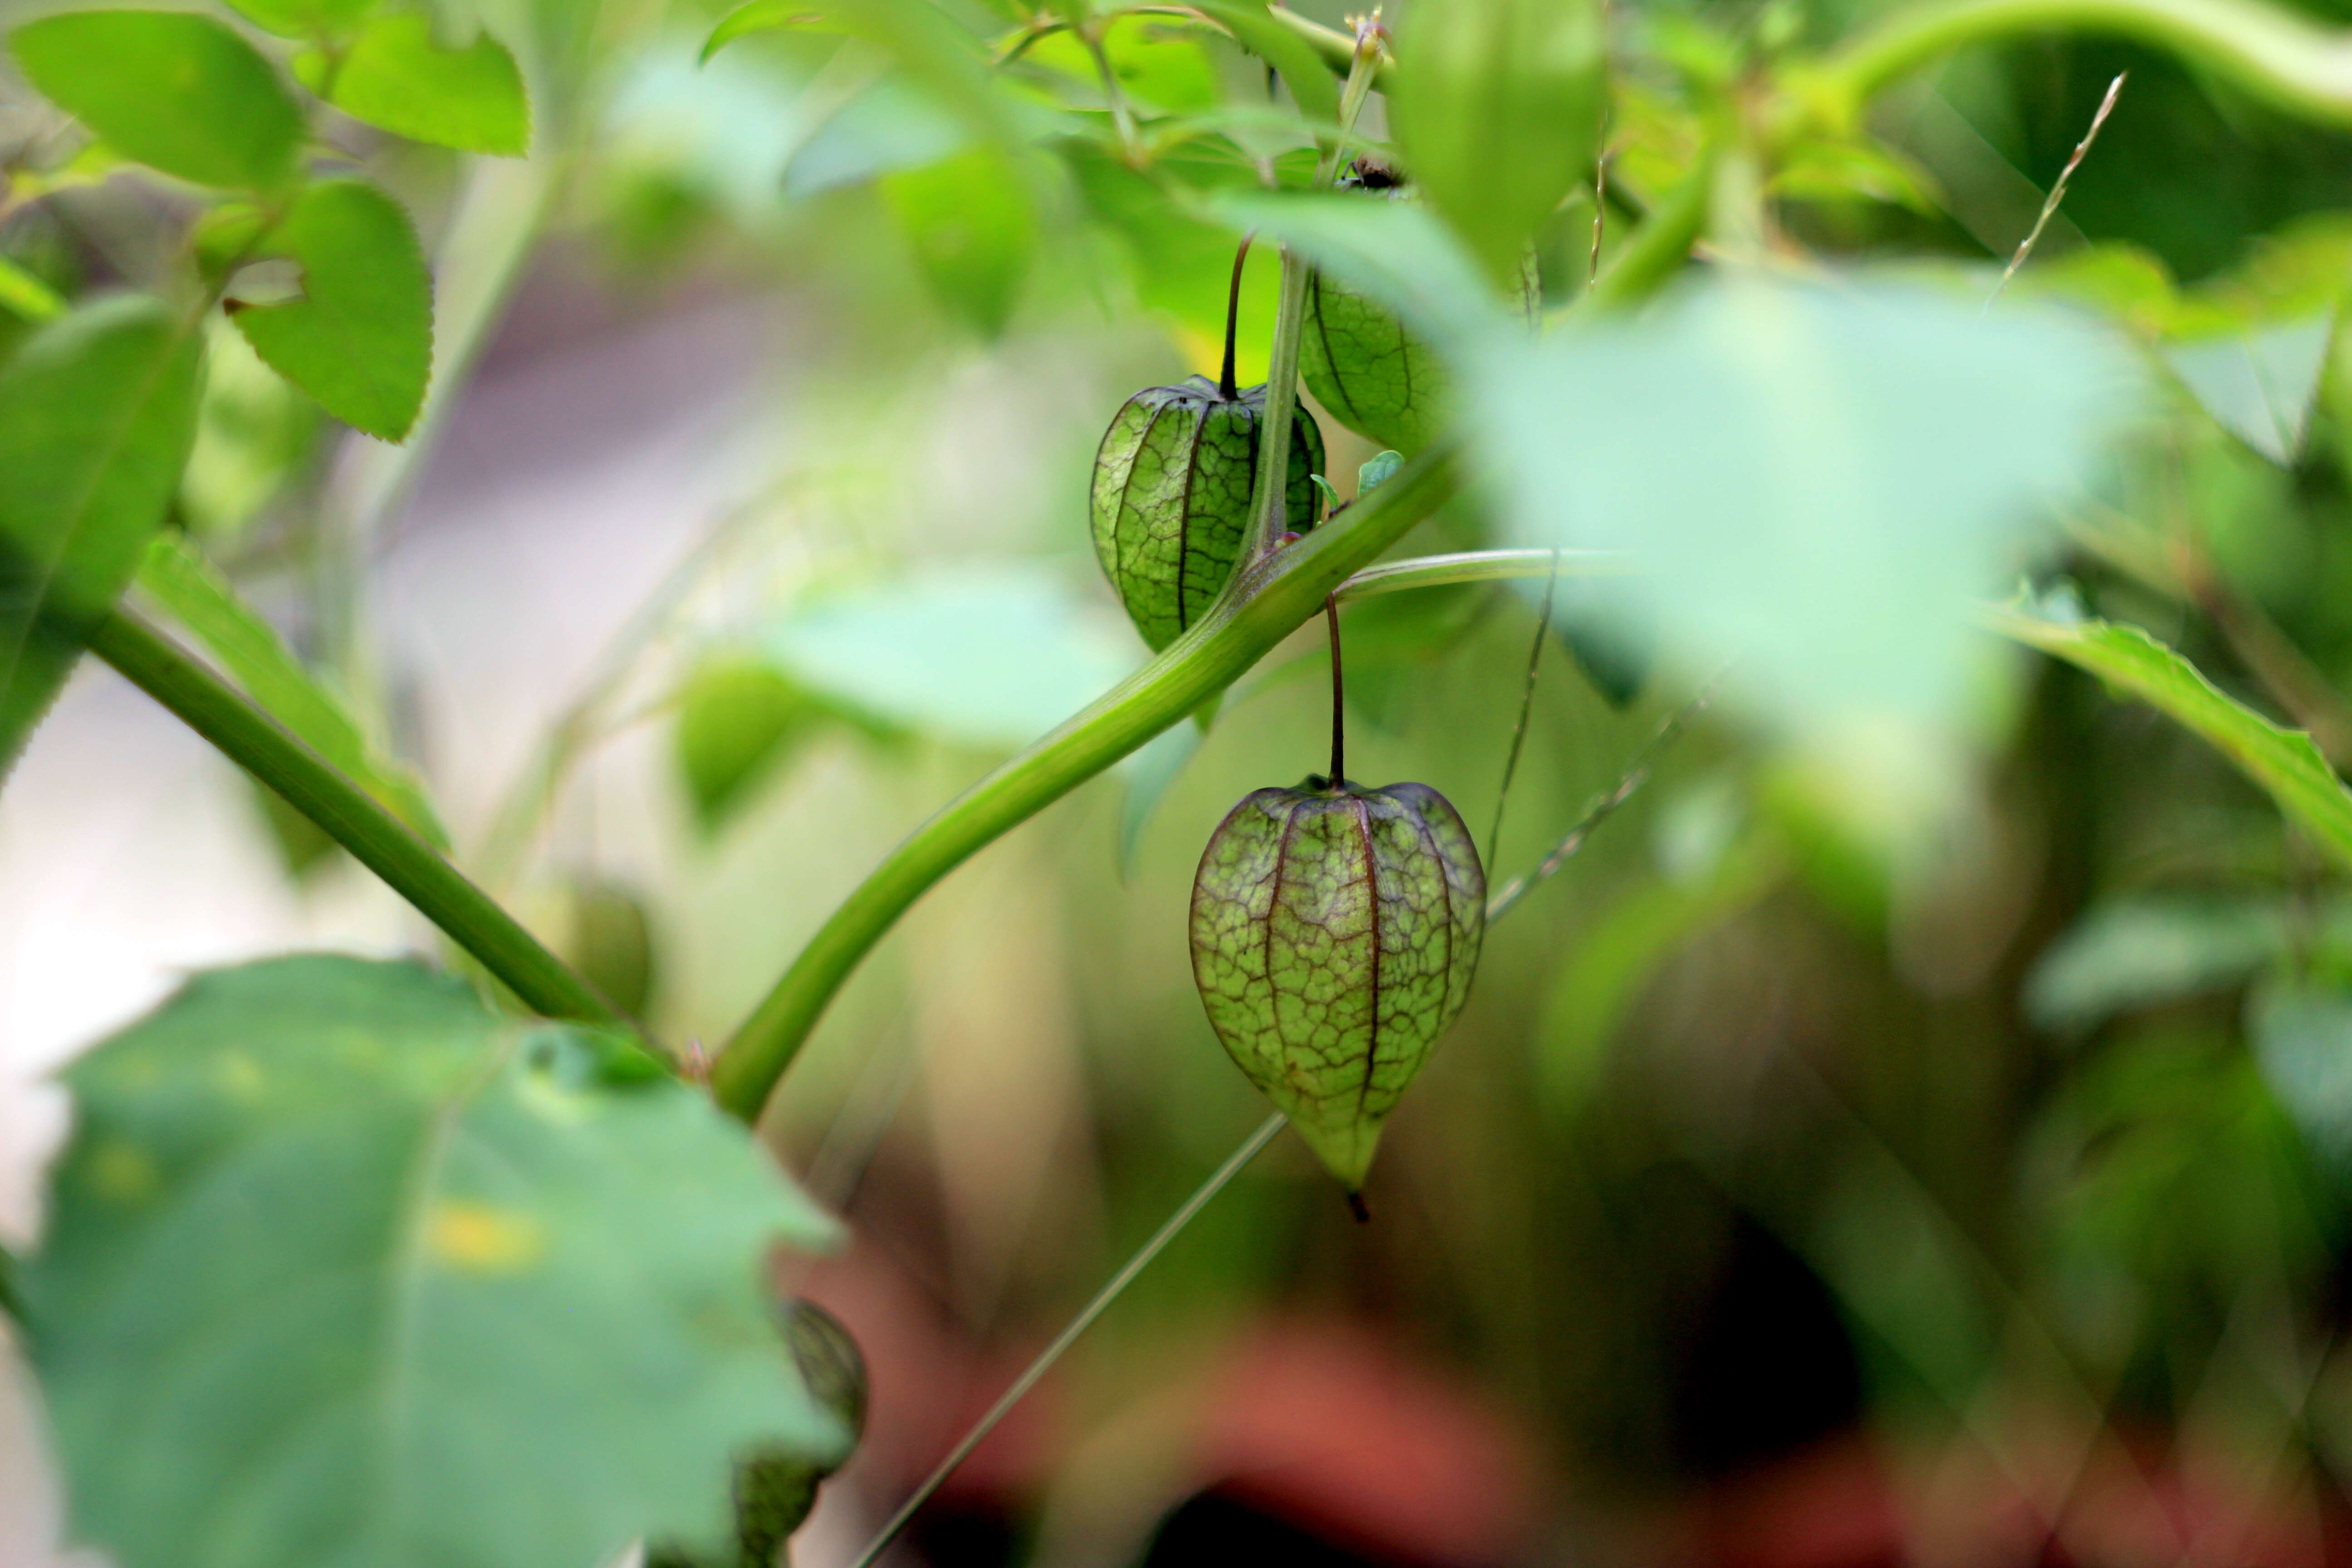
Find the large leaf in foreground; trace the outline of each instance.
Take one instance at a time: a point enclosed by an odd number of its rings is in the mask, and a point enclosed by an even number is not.
[[[761,1283],[764,1249],[778,1238],[821,1245],[833,1229],[702,1096],[660,1076],[629,1072],[627,1047],[576,1031],[493,1017],[461,984],[409,965],[307,955],[207,973],[70,1068],[78,1129],[55,1176],[46,1247],[21,1270],[33,1347],[68,1479],[74,1532],[132,1568],[589,1568],[644,1532],[703,1537],[722,1529],[730,1458],[756,1440],[837,1452],[845,1435],[803,1391],[772,1325]]]
[[[78,632],[107,613],[130,580],[171,496],[193,438],[198,386],[196,338],[186,323],[156,300],[126,296],[82,309],[49,323],[25,342],[0,374],[0,774],[58,690],[79,648]]]
[[[2063,621],[2005,611],[1994,617],[1995,629],[2094,673],[2112,688],[2146,700],[2205,740],[2271,795],[2280,809],[2339,861],[2352,866],[2352,791],[2348,791],[2306,733],[2280,727],[2222,692],[2188,660],[2135,626],[2091,619]]]

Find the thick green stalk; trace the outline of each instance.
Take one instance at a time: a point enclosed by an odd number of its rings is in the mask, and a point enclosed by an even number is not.
[[[1304,302],[1310,267],[1289,245],[1282,247],[1277,304],[1260,425],[1261,435],[1249,522],[1244,532],[1241,561],[1252,561],[1265,555],[1283,531],[1299,526],[1283,516],[1305,316]],[[1375,68],[1381,55],[1381,35],[1375,23],[1361,25],[1341,98],[1337,134],[1320,155],[1309,188],[1323,191],[1334,183],[1343,150],[1371,89]]]
[[[126,609],[119,609],[89,634],[88,647],[343,846],[530,1006],[548,1016],[632,1028],[633,1025],[502,909],[370,795],[149,622]]]
[[[2173,52],[2193,66],[2214,70],[2284,109],[2324,121],[2352,124],[2352,33],[2325,27],[2265,0],[1931,0],[1891,16],[1850,39],[1811,67],[1791,76],[1790,84],[1801,103],[1833,124],[1850,124],[1869,99],[1904,77],[1966,44],[2067,29],[2116,34]]]
[[[722,1108],[752,1121],[840,986],[903,911],[969,856],[1200,708],[1319,609],[1326,596],[1456,492],[1454,465],[1443,447],[1425,453],[1333,522],[1260,560],[1247,563],[1203,618],[1129,679],[951,803],[898,847],[825,921],[763,1001],[720,1051],[712,1067],[712,1089]]]

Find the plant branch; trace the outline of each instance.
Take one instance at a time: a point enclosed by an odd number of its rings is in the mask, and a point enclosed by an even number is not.
[[[635,1029],[635,1026],[388,810],[147,620],[127,609],[118,609],[89,633],[87,647],[350,851],[530,1006],[547,1016]]]
[[[1623,552],[1529,548],[1447,553],[1381,563],[1356,574],[1339,585],[1335,595],[1341,603],[1393,592],[1480,582],[1564,576],[1616,575],[1633,571],[1633,556]]]
[[[952,802],[893,850],[822,926],[713,1063],[712,1087],[720,1105],[745,1121],[753,1121],[840,986],[906,909],[969,856],[1202,707],[1319,609],[1326,596],[1456,492],[1459,484],[1449,449],[1442,444],[1423,454],[1342,516],[1266,557],[1244,563],[1223,595],[1193,626],[1126,681]]]
[[[2325,27],[2265,0],[1930,0],[1898,12],[1845,42],[1789,82],[1801,102],[1835,125],[1851,125],[1869,99],[1909,74],[1963,46],[2017,36],[2068,30],[2112,33],[2170,51],[2191,66],[2216,71],[2278,106],[2326,122],[2352,123],[2352,32]]]

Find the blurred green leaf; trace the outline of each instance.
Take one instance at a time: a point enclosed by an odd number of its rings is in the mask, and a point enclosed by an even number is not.
[[[344,702],[307,669],[270,626],[241,600],[229,582],[197,548],[177,534],[165,533],[150,542],[137,575],[138,587],[178,620],[269,715],[438,849],[446,850],[450,841],[415,774],[371,747]]]
[[[2045,310],[1981,313],[1975,301],[1886,283],[1797,284],[1743,276],[1681,290],[1635,321],[1610,321],[1531,343],[1512,333],[1491,337],[1468,353],[1462,415],[1514,544],[1628,550],[1646,574],[1622,584],[1629,615],[1654,614],[1666,647],[1708,665],[1736,658],[1736,683],[1802,731],[1864,723],[1935,724],[1954,712],[1976,657],[1972,595],[1993,591],[2045,529],[2040,509],[2091,473],[2137,383],[2130,364],[2099,332]]]
[[[1389,108],[1407,171],[1496,281],[1516,278],[1528,240],[1572,187],[1592,179],[1603,104],[1605,59],[1600,0],[1450,0],[1409,8],[1400,26]]]
[[[1133,668],[1132,641],[1115,620],[1076,595],[1058,574],[1034,566],[977,566],[935,569],[896,583],[811,604],[761,637],[756,648],[803,689],[874,720],[990,749],[1025,746],[1094,700]]]
[[[232,8],[261,28],[282,37],[309,41],[346,37],[382,4],[382,0],[227,0]]]
[[[1036,239],[1033,205],[1020,167],[993,149],[975,148],[930,164],[884,175],[879,187],[935,296],[963,323],[987,339],[1001,335],[1017,303]]]
[[[307,85],[352,117],[409,139],[477,153],[518,157],[527,154],[530,138],[530,111],[520,71],[510,51],[486,32],[463,47],[445,47],[435,39],[432,19],[420,12],[396,11],[374,16],[337,60],[312,50],[296,60],[296,72]]]
[[[2163,352],[2165,361],[2210,416],[2275,463],[2290,467],[2301,453],[2335,328],[2336,313],[2332,307],[2302,321],[2260,327],[2223,336],[2169,343]]]
[[[32,84],[121,153],[163,173],[205,185],[269,191],[290,180],[305,134],[303,115],[270,65],[236,31],[207,16],[180,12],[89,10],[48,16],[15,29],[11,47]]]
[[[1726,853],[1710,876],[1694,884],[1665,879],[1643,884],[1624,894],[1580,932],[1551,985],[1538,1041],[1537,1078],[1548,1109],[1563,1114],[1582,1107],[1597,1082],[1611,1045],[1659,966],[1703,931],[1757,902],[1786,872],[1786,856],[1761,835],[1752,835]]]
[[[643,1019],[656,992],[661,973],[651,918],[642,895],[625,884],[603,876],[570,879],[564,889],[567,930],[558,950],[566,962],[626,1016]]]
[[[34,324],[52,321],[63,314],[67,307],[64,300],[43,280],[5,257],[0,257],[0,307]]]
[[[783,170],[785,194],[801,199],[828,189],[866,183],[895,171],[915,169],[950,158],[971,144],[972,139],[963,123],[904,78],[894,74],[881,77],[831,115],[791,156]]]
[[[1102,47],[1121,94],[1129,106],[1147,113],[1192,113],[1213,109],[1220,98],[1215,74],[1199,41],[1198,24],[1186,30],[1162,16],[1115,16],[1103,26]],[[1097,65],[1084,43],[1066,29],[1040,39],[1021,57],[1029,65],[1049,68],[1074,87],[1077,106],[1099,111],[1108,106]]]
[[[1273,194],[1252,190],[1217,192],[1208,205],[1214,216],[1237,231],[1256,230],[1295,248],[1350,288],[1383,301],[1432,341],[1459,355],[1462,347],[1507,330],[1513,320],[1497,306],[1496,292],[1481,280],[1475,263],[1423,205],[1341,194]]]
[[[1264,0],[1203,0],[1194,7],[1227,28],[1245,49],[1255,55],[1278,72],[1302,111],[1318,124],[1336,124],[1339,117],[1339,88],[1328,69],[1302,37],[1272,16]]]
[[[233,311],[236,323],[261,358],[338,418],[368,434],[394,442],[405,438],[422,406],[432,367],[432,282],[416,235],[405,213],[389,195],[359,180],[333,180],[308,187],[264,243],[267,253],[294,259],[302,268],[302,297],[281,303],[243,305]]]
[[[762,32],[814,27],[835,31],[836,24],[809,0],[750,0],[725,15],[707,37],[699,56],[705,62],[729,44],[740,38]]]
[[[821,723],[824,710],[806,692],[767,663],[741,657],[726,657],[704,662],[689,674],[677,695],[677,755],[698,826],[705,833],[715,832],[745,803],[754,786],[778,770]]]
[[[316,447],[321,420],[317,408],[261,358],[225,318],[207,321],[205,387],[196,436],[179,489],[179,509],[189,531],[214,547],[238,539],[266,506],[302,470]]]
[[[770,1245],[828,1246],[835,1230],[703,1096],[674,1079],[628,1082],[630,1063],[598,1036],[492,1016],[462,984],[405,965],[306,955],[207,973],[69,1068],[76,1131],[55,1173],[44,1250],[23,1269],[33,1349],[68,1485],[74,1532],[129,1568],[306,1568],[333,1561],[394,1568],[575,1568],[610,1559],[641,1533],[714,1536],[723,1526],[729,1462],[748,1444],[780,1440],[829,1458],[846,1444],[840,1423],[811,1398],[779,1346],[761,1275]]]
[[[2315,984],[2282,980],[2257,990],[2248,1000],[2247,1031],[2263,1079],[2311,1147],[2338,1176],[2352,1174],[2352,998],[2341,991]]]
[[[2111,901],[2095,907],[2043,950],[2026,980],[2022,998],[2026,1014],[2040,1027],[2063,1034],[2088,1030],[2116,1014],[2181,1000],[2243,981],[2280,953],[2287,938],[2284,912],[2274,901],[2151,895]]]
[[[156,300],[120,296],[77,310],[38,330],[0,372],[0,774],[12,763],[26,737],[58,690],[79,648],[77,632],[107,613],[128,584],[173,493],[193,437],[200,357],[194,328]]]
[[[2064,622],[2005,611],[1994,620],[1996,629],[2095,674],[2112,688],[2148,702],[2205,740],[2270,795],[2284,814],[2339,861],[2352,865],[2352,795],[2306,733],[2280,727],[2221,692],[2185,658],[2136,626],[2094,620]]]
[[[1118,832],[1116,862],[1122,885],[1131,879],[1139,856],[1143,834],[1163,796],[1196,754],[1204,738],[1205,726],[1197,721],[1174,724],[1122,762],[1115,771],[1125,781]]]

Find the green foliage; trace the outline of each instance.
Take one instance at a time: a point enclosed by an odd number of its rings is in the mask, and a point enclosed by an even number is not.
[[[270,65],[234,30],[210,17],[178,12],[91,10],[50,16],[19,26],[9,36],[12,49],[29,81],[122,154],[167,174],[207,186],[272,191],[291,180],[306,132],[301,112]]]
[[[632,1049],[588,1034],[494,1018],[461,985],[406,965],[305,956],[207,973],[71,1068],[77,1130],[54,1178],[50,1233],[21,1281],[79,1534],[129,1568],[285,1568],[328,1560],[440,1568],[573,1568],[611,1556],[641,1532],[715,1532],[729,1458],[751,1441],[787,1442],[813,1459],[837,1457],[848,1436],[779,1355],[760,1279],[768,1246],[825,1246],[835,1231],[700,1095],[656,1077]]]
[[[281,37],[300,40],[348,37],[377,7],[382,0],[227,0],[234,9],[257,26]]]
[[[278,303],[239,305],[233,315],[237,326],[262,359],[339,419],[387,441],[404,440],[421,411],[432,367],[432,281],[413,226],[397,203],[373,185],[355,180],[332,180],[310,186],[261,243],[265,254],[290,258],[302,268],[301,297]]]
[[[1192,897],[1191,936],[1194,973],[1211,1024],[1237,1066],[1281,1110],[1326,1166],[1352,1194],[1363,1185],[1383,1124],[1467,999],[1485,927],[1486,878],[1474,843],[1451,804],[1425,785],[1401,783],[1378,789],[1311,776],[1300,788],[1255,790],[1225,817],[1205,848]]]
[[[2352,998],[2338,987],[2305,981],[2280,980],[2259,990],[2247,1002],[2247,1032],[2263,1079],[2305,1140],[2339,1183],[2352,1175]]]
[[[165,533],[151,541],[137,572],[138,587],[183,625],[268,714],[435,847],[446,851],[449,839],[415,775],[370,744],[343,699],[306,668],[270,626],[243,602],[226,579],[195,546],[178,534]]]
[[[463,47],[445,47],[435,39],[432,19],[421,12],[402,10],[375,15],[337,57],[314,51],[297,58],[296,72],[307,86],[355,119],[414,140],[483,153],[519,157],[528,153],[530,137],[530,110],[520,68],[508,48],[485,32]]]
[[[1155,650],[1165,647],[1202,615],[1231,578],[1246,537],[1266,389],[1262,384],[1232,396],[1205,376],[1192,376],[1178,385],[1149,388],[1128,399],[1115,416],[1097,452],[1092,484],[1092,533],[1097,559],[1146,643]],[[1292,531],[1311,529],[1319,510],[1311,477],[1324,468],[1324,447],[1314,418],[1302,408],[1294,410],[1286,468],[1286,514]]]
[[[565,889],[568,931],[558,950],[566,962],[625,1016],[644,1018],[660,983],[660,968],[652,924],[644,900],[627,885],[609,879],[593,878],[575,881]]]
[[[1601,8],[1595,0],[1450,0],[1410,9],[1400,31],[1391,107],[1408,172],[1497,283],[1514,279],[1529,237],[1574,185],[1592,179],[1601,118],[1605,67]]]
[[[60,687],[79,650],[79,635],[108,612],[131,578],[148,539],[161,522],[193,438],[200,355],[192,325],[154,300],[125,296],[84,306],[40,329],[0,372],[0,773],[4,773]]]
[[[1020,169],[1002,154],[985,148],[974,148],[932,163],[884,175],[879,187],[936,297],[965,325],[987,339],[1001,335],[1017,303],[1036,239],[1034,206]]]
[[[45,281],[8,258],[0,256],[0,308],[11,311],[24,321],[39,323],[54,320],[67,310],[65,302]]]
[[[2269,901],[2174,896],[2117,900],[2096,906],[2041,953],[2024,988],[2023,1001],[2029,1016],[2042,1028],[2065,1033],[2090,1029],[2119,1013],[2179,1001],[2246,980],[2283,952],[2288,932],[2284,911]]]
[[[753,788],[782,765],[803,740],[814,734],[824,717],[822,707],[774,667],[754,658],[730,655],[706,661],[691,673],[678,691],[676,754],[698,825],[707,833],[715,831],[739,809]]]
[[[647,1551],[648,1568],[774,1568],[790,1561],[784,1554],[789,1538],[814,1510],[820,1484],[835,1468],[828,1461],[814,1460],[786,1446],[766,1446],[737,1461],[733,1481],[734,1530],[730,1551],[697,1550],[672,1543],[655,1543]],[[831,1314],[803,1298],[785,1302],[779,1312],[785,1341],[802,1379],[816,1401],[832,1413],[855,1439],[863,1434],[867,1399],[867,1377],[862,1355],[846,1331]]]
[[[879,587],[818,599],[790,615],[746,649],[841,713],[879,728],[909,730],[971,745],[1004,750],[1031,742],[1113,686],[1133,665],[1113,629],[1092,622],[1070,591],[1049,572],[1017,568],[929,573]]]
[[[1444,429],[1451,379],[1434,352],[1403,326],[1394,314],[1365,296],[1318,273],[1308,280],[1300,365],[1302,381],[1322,405],[1345,426],[1381,446],[1407,453],[1419,450]]]
[[[1278,72],[1305,116],[1318,125],[1336,123],[1339,117],[1339,90],[1330,74],[1303,38],[1271,16],[1265,0],[1206,0],[1195,8],[1224,26],[1246,48]]]
[[[2006,634],[2094,673],[2113,689],[2147,701],[2205,740],[2270,795],[2283,813],[2338,862],[2352,863],[2352,795],[2306,733],[2283,729],[2222,692],[2189,662],[2136,626],[2094,620],[2062,621],[2007,613],[1995,623]]]
[[[2103,339],[2057,316],[2011,311],[1982,318],[1977,304],[1915,288],[1853,283],[1832,289],[1749,278],[1683,291],[1640,324],[1600,326],[1530,344],[1497,338],[1468,364],[1465,414],[1505,505],[1506,532],[1521,544],[1635,551],[1646,575],[1625,584],[1629,611],[1655,619],[1669,650],[1710,664],[1738,658],[1737,681],[1800,728],[1871,717],[1936,721],[1954,711],[1976,651],[1973,596],[1997,589],[2021,549],[2043,535],[2041,508],[2088,475],[2127,402],[2130,371]],[[1706,431],[1706,461],[1689,459],[1693,430]]]

